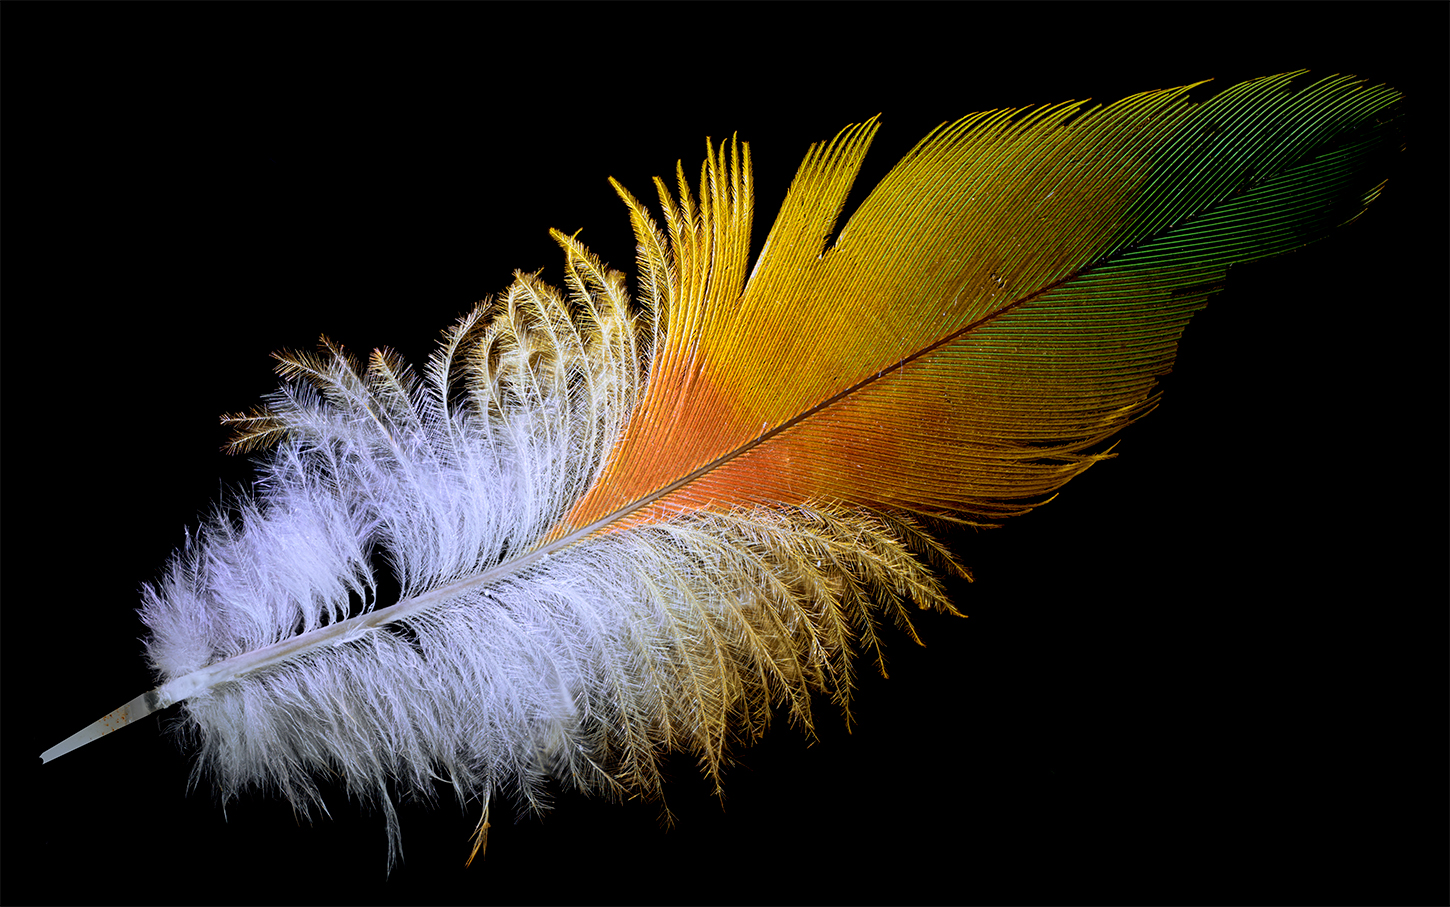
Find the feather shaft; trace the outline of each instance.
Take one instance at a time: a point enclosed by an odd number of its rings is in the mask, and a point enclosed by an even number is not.
[[[362,633],[401,621],[514,573],[521,572],[548,558],[551,553],[567,548],[649,504],[654,498],[648,497],[635,504],[485,572],[449,583],[423,594],[294,636],[188,673],[131,700],[40,755],[45,763],[140,719],[224,683],[237,681],[249,674],[296,658],[322,646],[347,643]],[[697,477],[692,474],[659,491],[660,496]],[[696,473],[707,471],[708,465]]]

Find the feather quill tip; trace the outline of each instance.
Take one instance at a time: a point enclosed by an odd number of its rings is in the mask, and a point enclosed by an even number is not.
[[[47,763],[146,716],[162,708],[159,690],[152,690],[135,698],[87,726],[41,754],[42,763]]]

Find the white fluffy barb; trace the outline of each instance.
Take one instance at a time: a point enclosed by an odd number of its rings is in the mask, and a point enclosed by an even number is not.
[[[335,773],[350,792],[384,807],[393,846],[400,840],[392,795],[433,795],[440,778],[464,801],[487,802],[500,789],[542,807],[550,777],[594,794],[659,794],[658,759],[669,750],[689,750],[716,779],[732,736],[757,736],[781,702],[808,727],[811,690],[825,690],[844,706],[851,686],[853,640],[875,646],[878,607],[904,622],[904,601],[950,609],[940,585],[907,546],[940,565],[950,560],[903,519],[841,507],[712,513],[590,538],[523,570],[435,607],[192,696],[183,704],[200,744],[198,767],[227,799],[251,785],[282,791],[303,813],[321,805],[313,777]],[[654,313],[630,305],[620,283],[575,243],[563,238],[572,279],[566,296],[524,275],[498,300],[482,305],[450,330],[421,380],[389,355],[375,352],[364,374],[335,346],[318,355],[281,357],[288,384],[256,415],[235,417],[243,443],[282,438],[265,459],[257,496],[217,514],[175,558],[162,581],[145,592],[151,663],[165,682],[343,619],[375,598],[380,560],[399,581],[403,600],[491,568],[539,545],[594,476],[641,390]]]

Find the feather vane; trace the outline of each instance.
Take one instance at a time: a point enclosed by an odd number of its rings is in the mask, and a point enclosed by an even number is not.
[[[922,521],[942,518],[989,524],[1031,510],[1105,455],[1111,436],[1155,405],[1154,382],[1170,368],[1184,325],[1222,285],[1231,264],[1286,252],[1358,217],[1379,192],[1383,155],[1398,149],[1395,91],[1336,76],[1295,90],[1296,73],[1243,83],[1195,105],[1187,87],[1150,92],[1087,111],[1078,104],[978,113],[933,131],[837,226],[878,124],[873,118],[808,151],[753,268],[748,261],[753,194],[749,148],[734,140],[708,150],[694,188],[679,166],[673,190],[656,179],[662,222],[617,182],[638,242],[638,295],[573,237],[554,232],[566,260],[562,292],[528,273],[452,325],[420,374],[385,350],[359,365],[338,345],[278,356],[283,385],[261,410],[229,417],[238,451],[264,450],[258,494],[218,511],[184,546],[142,600],[150,660],[162,686],[45,754],[49,759],[124,722],[180,701],[199,748],[197,767],[227,797],[254,786],[278,790],[306,813],[322,805],[314,777],[329,772],[387,814],[391,857],[398,841],[394,794],[432,795],[439,780],[484,809],[499,792],[545,808],[549,780],[595,793],[662,798],[661,755],[686,750],[717,785],[733,743],[758,737],[780,709],[809,729],[815,690],[848,709],[856,652],[879,653],[883,616],[910,632],[910,606],[955,612],[939,574],[965,573]],[[377,602],[379,555],[402,589],[397,603]]]

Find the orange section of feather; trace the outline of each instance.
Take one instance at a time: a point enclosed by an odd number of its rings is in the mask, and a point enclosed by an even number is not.
[[[648,392],[600,482],[578,503],[559,535],[631,507],[700,469],[706,472],[636,511],[627,524],[702,507],[833,499],[931,512],[959,511],[970,501],[987,513],[1024,509],[1002,506],[1000,498],[1047,495],[1091,459],[1075,456],[1084,443],[1071,443],[1069,461],[1028,475],[1014,451],[964,451],[980,422],[1009,414],[990,402],[1010,390],[972,385],[984,342],[973,339],[982,328],[1109,249],[1148,172],[1152,143],[1174,124],[1177,89],[1134,96],[1063,128],[1079,105],[979,114],[939,130],[919,144],[870,195],[830,248],[825,247],[877,126],[875,120],[847,129],[828,145],[812,147],[798,173],[744,292],[740,291],[749,224],[748,150],[712,151],[701,173],[701,203],[696,207],[681,174],[678,205],[660,185],[667,239],[627,194],[645,263],[670,287],[667,342],[657,353]],[[907,361],[957,333],[964,335],[917,361]],[[1123,130],[1123,119],[1140,120],[1140,129]]]
[[[1230,263],[1290,248],[1335,223],[1317,223],[1316,184],[1299,174],[1321,172],[1337,186],[1348,171],[1340,161],[1280,172],[1289,155],[1302,155],[1393,95],[1332,78],[1293,94],[1290,73],[1232,87],[1203,106],[1187,103],[1188,87],[1143,93],[1084,113],[1078,104],[976,114],[929,134],[871,193],[827,247],[877,125],[873,118],[809,150],[746,284],[745,261],[751,215],[748,148],[709,149],[697,206],[680,170],[677,203],[658,181],[664,230],[622,189],[639,241],[642,288],[667,314],[667,337],[655,352],[649,387],[600,478],[553,534],[623,526],[697,509],[822,500],[990,520],[1029,509],[1102,456],[1101,443],[1151,406],[1153,381],[1170,367],[1183,326],[1223,281]]]

